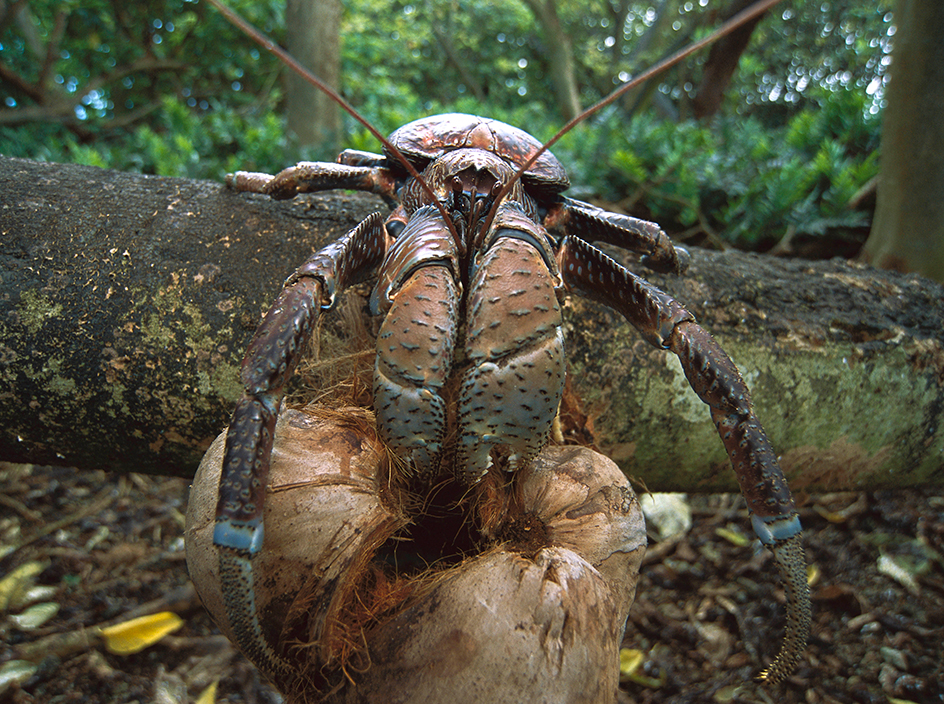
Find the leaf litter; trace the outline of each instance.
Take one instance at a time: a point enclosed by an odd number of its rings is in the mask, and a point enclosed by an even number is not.
[[[807,497],[800,508],[814,601],[813,635],[804,661],[785,685],[767,690],[750,679],[776,652],[783,624],[783,599],[768,552],[731,536],[744,534],[746,514],[742,498],[734,495],[689,496],[694,522],[687,532],[660,543],[651,540],[623,645],[625,676],[616,700],[622,704],[703,702],[866,703],[944,701],[944,564],[938,548],[944,544],[944,489],[829,494]],[[8,508],[0,517],[0,703],[69,702],[271,703],[281,699],[211,623],[188,581],[183,548],[183,519],[187,489],[186,480],[0,463],[0,491]],[[115,629],[136,643],[131,654],[110,653],[106,636]],[[29,609],[42,604],[49,617],[26,630],[16,622]]]

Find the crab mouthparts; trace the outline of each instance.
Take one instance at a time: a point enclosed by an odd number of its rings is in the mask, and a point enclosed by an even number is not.
[[[492,207],[502,187],[502,182],[489,171],[483,170],[467,169],[452,178],[451,189],[447,206],[455,223],[462,223],[466,231],[474,231],[478,222],[484,219]]]

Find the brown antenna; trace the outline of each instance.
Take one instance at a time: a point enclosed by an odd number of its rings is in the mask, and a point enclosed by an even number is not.
[[[291,55],[241,16],[218,0],[207,0],[225,16],[225,18],[307,81],[325,93],[380,141],[387,150],[404,166],[407,171],[421,186],[439,210],[446,224],[454,238],[458,239],[447,211],[409,160],[381,133],[337,92],[299,62]]]
[[[760,0],[732,17],[707,36],[657,63],[621,86],[599,101],[570,120],[549,140],[528,159],[519,169],[515,176],[499,192],[484,224],[483,230],[487,231],[496,213],[499,203],[510,191],[513,186],[536,161],[540,156],[577,125],[613,102],[625,93],[678,63],[690,55],[715,42],[740,26],[761,15],[780,2],[782,0]]]
[[[578,124],[613,102],[625,93],[678,63],[693,53],[715,42],[735,29],[766,12],[782,0],[759,0],[752,5],[725,22],[709,35],[659,62],[613,91],[609,95],[571,119],[521,166],[513,178],[499,190],[482,228],[487,231],[497,212],[498,206],[514,185],[542,154]],[[404,166],[407,171],[421,186],[439,210],[452,235],[458,239],[450,217],[431,189],[412,164],[397,148],[338,93],[260,31],[219,0],[207,0],[215,7],[233,24],[307,81],[324,92],[382,143],[387,150]]]

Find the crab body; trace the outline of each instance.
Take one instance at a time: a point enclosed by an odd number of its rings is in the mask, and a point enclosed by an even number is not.
[[[420,119],[393,132],[389,141],[421,175],[412,177],[389,149],[382,155],[345,151],[336,164],[303,162],[274,176],[241,172],[227,178],[231,187],[284,199],[306,192],[346,187],[378,193],[394,206],[387,218],[374,213],[339,240],[316,253],[292,274],[251,342],[241,371],[246,393],[237,406],[227,439],[214,536],[220,555],[220,576],[228,615],[239,646],[265,673],[284,673],[290,668],[278,646],[266,640],[253,604],[253,559],[263,544],[263,511],[272,437],[284,387],[321,311],[333,306],[338,292],[377,271],[378,281],[371,297],[372,310],[384,317],[378,337],[374,381],[375,413],[380,436],[409,470],[431,481],[448,471],[470,486],[494,465],[512,471],[530,461],[546,443],[563,391],[565,364],[560,300],[571,293],[601,301],[624,315],[650,343],[677,354],[690,384],[709,408],[750,509],[755,532],[774,552],[789,595],[787,638],[779,656],[763,677],[779,681],[795,666],[809,631],[809,597],[796,510],[774,453],[753,410],[746,385],[725,352],[679,303],[621,266],[587,242],[600,241],[635,251],[652,269],[680,273],[688,261],[656,224],[605,211],[561,195],[570,183],[562,164],[531,135],[501,122],[469,115],[449,114]],[[537,158],[517,179],[517,172],[537,154]]]

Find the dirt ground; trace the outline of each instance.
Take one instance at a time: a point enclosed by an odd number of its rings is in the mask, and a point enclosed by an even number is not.
[[[804,662],[786,684],[767,690],[751,682],[752,675],[776,653],[783,621],[782,597],[769,556],[751,541],[742,499],[733,495],[693,496],[694,527],[680,540],[650,544],[624,646],[642,651],[644,662],[618,693],[620,703],[691,702],[944,702],[944,489],[803,496],[801,512],[808,560],[813,566],[814,633]],[[191,702],[218,679],[217,702],[274,703],[281,699],[215,629],[190,586],[185,565],[183,536],[187,481],[0,463],[0,583],[18,567],[35,564],[32,584],[37,602],[56,605],[47,621],[33,628],[22,622],[29,598],[0,611],[0,702],[56,704],[62,702]],[[122,656],[108,652],[96,628],[158,611],[174,611],[184,620],[181,628],[140,653]]]

